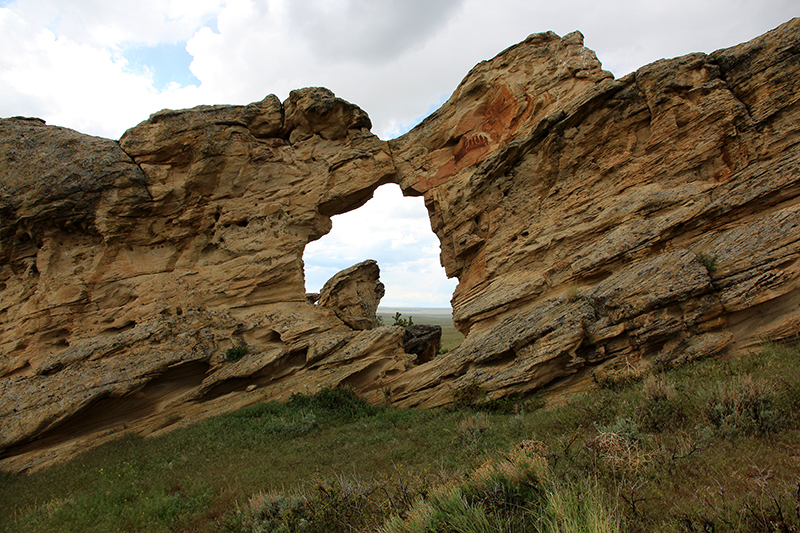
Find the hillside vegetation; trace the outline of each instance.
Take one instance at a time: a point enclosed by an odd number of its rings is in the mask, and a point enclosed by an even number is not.
[[[0,525],[3,531],[227,531],[231,532],[460,531],[675,531],[791,532],[800,529],[800,348],[769,346],[758,352],[735,358],[706,359],[680,368],[618,373],[593,391],[577,396],[564,405],[544,407],[538,397],[489,401],[478,384],[456,391],[457,404],[446,410],[405,410],[365,404],[348,389],[326,389],[313,396],[296,395],[286,404],[265,403],[150,440],[127,436],[63,464],[25,476],[3,475],[0,484]]]

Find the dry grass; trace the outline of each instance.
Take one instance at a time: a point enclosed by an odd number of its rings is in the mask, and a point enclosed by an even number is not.
[[[367,406],[350,395],[333,392],[284,404],[265,404],[153,439],[125,439],[86,454],[69,463],[24,478],[0,474],[0,531],[426,531],[596,531],[737,532],[800,530],[800,371],[800,349],[773,346],[741,358],[707,359],[659,373],[639,373],[638,365],[612,386],[574,397],[569,404],[547,409],[510,409],[481,412],[472,404],[457,410],[416,411]]]

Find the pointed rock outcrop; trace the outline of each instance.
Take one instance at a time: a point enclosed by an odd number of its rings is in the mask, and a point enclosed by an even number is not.
[[[708,55],[700,53],[652,63],[617,81],[605,71],[577,31],[562,38],[552,33],[537,34],[474,68],[440,109],[404,136],[390,142],[404,193],[424,196],[433,227],[442,244],[442,261],[449,275],[460,278],[453,299],[454,319],[467,338],[458,348],[399,377],[392,397],[402,405],[438,405],[450,401],[453,389],[478,382],[494,396],[530,392],[546,385],[555,390],[582,390],[618,366],[661,363],[746,347],[765,339],[786,339],[800,330],[797,289],[800,270],[800,151],[800,19],[795,19],[753,41]]]

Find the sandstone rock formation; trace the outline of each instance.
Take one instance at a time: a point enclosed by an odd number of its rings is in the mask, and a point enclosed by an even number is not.
[[[0,120],[1,201],[0,242],[0,443],[4,467],[17,470],[38,466],[56,454],[65,455],[124,427],[146,433],[265,398],[276,398],[346,382],[367,391],[381,387],[390,374],[402,372],[411,357],[402,351],[402,327],[355,331],[338,318],[335,306],[311,306],[305,301],[302,256],[305,245],[330,230],[330,217],[367,202],[375,188],[393,178],[394,167],[386,145],[369,132],[367,114],[323,89],[295,90],[283,105],[273,96],[252,105],[203,107],[185,111],[162,111],[126,133],[119,143],[24,119]],[[226,349],[247,342],[250,353],[234,364],[223,360]]]
[[[605,71],[577,32],[561,38],[552,33],[537,34],[473,69],[449,100],[415,129],[390,144],[405,194],[424,194],[433,227],[442,244],[442,260],[448,274],[460,278],[453,300],[455,322],[467,338],[456,350],[397,378],[392,397],[402,405],[436,405],[449,401],[453,389],[477,381],[494,396],[528,392],[546,385],[571,391],[585,386],[615,364],[634,365],[646,360],[673,361],[747,347],[763,339],[785,339],[800,330],[797,275],[800,268],[800,157],[800,20],[795,19],[753,41],[708,55],[700,53],[650,64],[617,81]]]
[[[782,339],[800,332],[798,293],[800,202],[800,20],[795,19],[756,40],[708,55],[700,53],[653,63],[617,81],[603,69],[580,35],[537,34],[474,68],[442,107],[405,136],[387,143],[370,134],[367,114],[324,89],[301,89],[282,103],[273,96],[247,106],[217,106],[156,113],[115,142],[21,118],[0,120],[0,467],[17,471],[36,467],[127,430],[149,435],[252,402],[347,382],[376,402],[387,389],[398,406],[432,406],[447,403],[458,386],[479,382],[493,397],[547,387],[554,392],[584,389],[616,365],[663,364],[747,347],[765,338]],[[424,195],[448,275],[460,278],[453,300],[455,324],[467,335],[460,347],[419,366],[403,347],[403,327],[362,329],[370,315],[342,295],[329,306],[305,301],[301,254],[305,245],[330,230],[330,217],[362,205],[380,184],[397,181],[407,195]],[[245,341],[250,353],[234,364],[223,359],[226,349]],[[377,276],[365,275],[353,286],[370,285],[377,291]]]
[[[319,306],[332,309],[338,318],[353,329],[360,330],[371,329],[379,325],[376,313],[380,300],[385,294],[385,287],[379,280],[380,271],[376,260],[366,260],[338,273],[325,283],[318,301]]]

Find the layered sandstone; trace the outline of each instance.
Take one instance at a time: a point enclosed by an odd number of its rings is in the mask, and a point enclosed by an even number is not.
[[[551,391],[583,389],[618,365],[666,364],[793,336],[800,330],[798,303],[800,159],[800,21],[794,20],[755,40],[729,49],[656,62],[618,81],[605,71],[579,35],[537,34],[473,69],[443,106],[410,133],[387,143],[371,134],[365,112],[319,87],[296,91],[282,104],[274,95],[247,106],[217,106],[156,113],[115,142],[19,117],[0,122],[0,467],[23,471],[129,430],[148,435],[261,400],[348,382],[373,402],[389,397],[402,407],[447,404],[456,388],[476,382],[497,396],[548,387]],[[460,279],[453,300],[455,324],[467,335],[460,347],[420,365],[404,349],[402,327],[374,327],[374,309],[382,293],[376,265],[365,263],[332,283],[324,302],[309,304],[303,291],[303,246],[330,230],[330,217],[363,205],[379,185],[397,181],[407,195],[424,195],[448,275]],[[224,360],[227,348],[246,342],[249,354],[234,363]]]
[[[385,287],[379,280],[380,271],[376,260],[366,260],[338,273],[325,283],[320,293],[318,303],[320,307],[331,308],[337,316],[347,325],[358,330],[372,329],[380,324],[376,314],[379,303],[385,292]]]
[[[2,253],[0,351],[0,445],[7,468],[24,469],[128,427],[146,433],[251,402],[348,382],[366,392],[379,389],[388,375],[403,371],[412,357],[402,352],[402,327],[356,331],[336,315],[352,316],[352,309],[339,310],[336,303],[314,307],[306,303],[302,262],[304,245],[331,230],[330,216],[358,207],[370,198],[375,188],[393,178],[394,168],[386,144],[370,133],[367,114],[322,88],[294,91],[283,105],[274,95],[248,106],[218,106],[157,113],[125,134],[119,143],[45,125],[41,121],[15,118],[0,121],[0,158],[3,162],[0,247]],[[224,360],[226,349],[245,342],[249,353],[235,364]],[[377,269],[370,270],[376,290]]]
[[[574,391],[602,377],[612,366],[658,361],[663,364],[749,346],[764,339],[783,339],[800,331],[797,279],[800,255],[800,20],[796,19],[753,41],[709,55],[699,53],[651,64],[617,81],[603,69],[578,32],[560,38],[553,33],[537,34],[474,68],[444,105],[414,130],[390,143],[404,193],[424,195],[448,275],[460,278],[453,299],[455,324],[468,336],[459,348],[398,378],[392,398],[404,405],[437,405],[449,401],[453,389],[476,381],[496,396],[528,392],[547,385]]]

